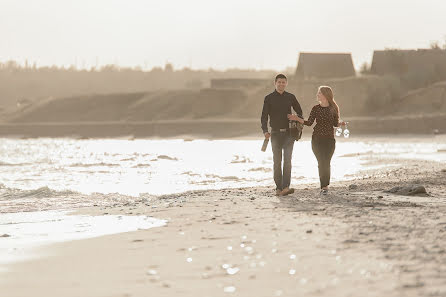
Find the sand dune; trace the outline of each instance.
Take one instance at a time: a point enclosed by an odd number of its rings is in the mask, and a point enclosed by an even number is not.
[[[182,135],[217,137],[235,137],[259,133],[259,121],[264,96],[273,90],[273,86],[259,86],[247,89],[221,89],[209,88],[198,90],[171,90],[151,92],[104,94],[58,98],[51,98],[32,104],[6,116],[0,126],[0,135],[46,136],[117,137],[124,135],[132,135],[136,137],[150,137],[154,136],[167,137]],[[437,83],[425,88],[413,91],[395,100],[392,96],[394,80],[386,78],[373,76],[347,78],[328,81],[309,81],[301,82],[290,80],[288,91],[296,94],[306,117],[312,106],[317,103],[314,99],[316,88],[322,84],[329,84],[334,87],[337,101],[341,108],[343,119],[350,121],[356,132],[367,133],[445,133],[446,121],[446,82]]]

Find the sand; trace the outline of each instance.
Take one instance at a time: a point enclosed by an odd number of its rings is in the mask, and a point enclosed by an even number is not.
[[[83,296],[226,296],[446,296],[446,171],[444,165],[432,162],[407,160],[403,166],[364,172],[363,179],[333,184],[329,196],[319,196],[316,184],[298,186],[294,194],[284,197],[274,197],[272,188],[247,188],[191,192],[164,196],[130,204],[107,207],[102,206],[80,209],[77,213],[97,215],[120,214],[134,215],[143,214],[168,220],[167,226],[162,227],[56,244],[41,248],[42,258],[13,264],[0,277],[0,296],[14,297]],[[384,191],[396,186],[420,184],[426,187],[427,194],[415,196],[396,195]]]

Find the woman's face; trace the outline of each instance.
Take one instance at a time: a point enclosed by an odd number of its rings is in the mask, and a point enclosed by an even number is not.
[[[317,95],[317,101],[321,103],[326,103],[327,101],[327,100],[323,94],[322,94],[320,90],[318,90]]]

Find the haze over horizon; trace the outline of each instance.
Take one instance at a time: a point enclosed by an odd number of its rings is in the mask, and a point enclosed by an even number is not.
[[[27,59],[29,63],[36,62],[38,66],[64,66],[75,65],[79,68],[87,68],[97,65],[115,64],[126,67],[141,66],[144,70],[163,65],[167,62],[172,63],[175,69],[186,67],[194,69],[224,69],[231,68],[272,69],[279,70],[296,66],[298,53],[302,51],[327,52],[352,52],[354,65],[358,69],[364,62],[371,63],[373,50],[388,48],[426,48],[434,41],[445,42],[446,22],[444,16],[446,2],[434,0],[408,2],[401,0],[386,1],[382,0],[355,1],[351,0],[327,1],[317,0],[310,2],[281,0],[273,2],[264,0],[211,2],[202,0],[181,1],[177,0],[166,2],[135,0],[130,3],[116,0],[75,1],[43,0],[38,2],[19,0],[0,0],[0,34],[2,38],[2,50],[0,54],[0,61],[14,60],[23,64]]]

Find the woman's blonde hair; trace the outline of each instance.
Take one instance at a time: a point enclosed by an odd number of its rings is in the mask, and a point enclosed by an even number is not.
[[[333,112],[337,114],[340,119],[340,111],[339,107],[334,99],[334,95],[332,90],[331,87],[327,86],[321,86],[320,85],[319,90],[324,96],[328,101],[331,108],[332,108]]]

